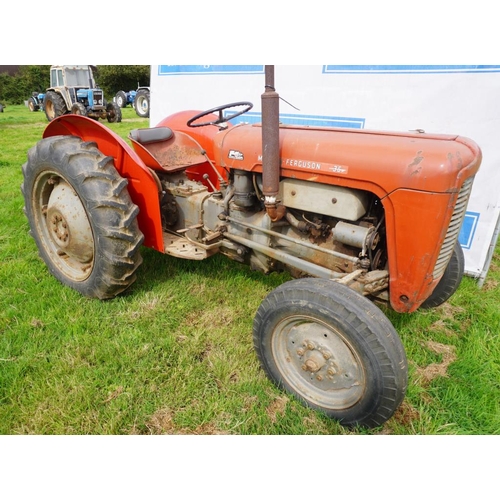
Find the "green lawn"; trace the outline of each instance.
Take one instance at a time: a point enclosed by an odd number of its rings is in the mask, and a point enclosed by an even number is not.
[[[26,160],[26,151],[40,139],[47,122],[42,112],[30,113],[25,106],[7,106],[0,120],[0,434],[347,434],[500,434],[500,249],[497,245],[489,275],[482,290],[471,278],[465,278],[455,296],[442,307],[405,316],[387,312],[403,340],[409,362],[409,387],[405,401],[394,417],[378,430],[351,431],[302,406],[273,386],[260,369],[252,345],[252,319],[265,294],[290,278],[286,275],[263,276],[218,255],[203,262],[181,261],[145,248],[142,253],[144,260],[133,287],[123,295],[109,301],[88,300],[55,280],[40,260],[23,211],[21,166]],[[131,129],[148,126],[148,121],[139,118],[131,108],[125,108],[121,124],[105,124],[125,138]]]

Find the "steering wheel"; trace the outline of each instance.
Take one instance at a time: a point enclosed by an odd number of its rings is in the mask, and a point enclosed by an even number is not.
[[[220,124],[228,121],[247,112],[253,108],[253,104],[250,102],[241,101],[243,102],[238,102],[222,105],[200,113],[188,120],[187,125],[188,126],[193,128]],[[244,105],[244,109],[236,113],[229,116],[224,117],[222,113],[224,110],[235,107],[239,107]],[[218,113],[218,118],[215,120],[209,122],[205,122],[194,124],[194,122],[205,116]]]

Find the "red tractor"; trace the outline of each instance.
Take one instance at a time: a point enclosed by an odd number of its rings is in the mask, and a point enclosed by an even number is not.
[[[383,302],[402,314],[440,305],[456,291],[464,272],[464,255],[457,240],[474,179],[481,162],[481,150],[472,140],[454,135],[433,135],[421,132],[398,133],[318,127],[286,126],[279,124],[279,96],[274,88],[274,67],[265,66],[266,82],[262,100],[262,124],[230,124],[228,120],[249,110],[253,104],[241,101],[205,111],[183,111],[166,118],[153,128],[132,130],[129,137],[133,147],[106,127],[91,119],[76,115],[64,115],[49,123],[40,141],[29,151],[27,163],[23,166],[25,211],[41,257],[58,280],[87,296],[108,299],[120,294],[134,282],[141,260],[140,249],[143,245],[182,259],[202,260],[219,253],[265,273],[286,270],[295,278],[276,288],[263,301],[254,318],[253,341],[261,366],[272,381],[305,404],[347,425],[379,426],[392,416],[405,396],[408,376],[406,354],[397,333],[376,303]]]

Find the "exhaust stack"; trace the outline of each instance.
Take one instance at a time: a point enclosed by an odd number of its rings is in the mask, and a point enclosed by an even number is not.
[[[279,95],[276,91],[274,85],[274,66],[269,66],[265,65],[265,92],[261,95],[262,111],[262,150],[263,172],[263,192],[266,211],[273,222],[279,220],[284,216],[285,210],[284,206],[278,206],[278,201],[280,173],[279,128]]]

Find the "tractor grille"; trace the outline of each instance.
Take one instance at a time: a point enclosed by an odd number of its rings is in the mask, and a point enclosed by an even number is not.
[[[449,227],[438,258],[433,273],[433,278],[436,279],[440,278],[443,274],[449,262],[459,234],[465,214],[473,183],[473,176],[465,181],[459,193]]]
[[[93,95],[94,101],[94,105],[98,106],[102,106],[104,104],[103,99],[103,92],[99,90],[94,90]]]

